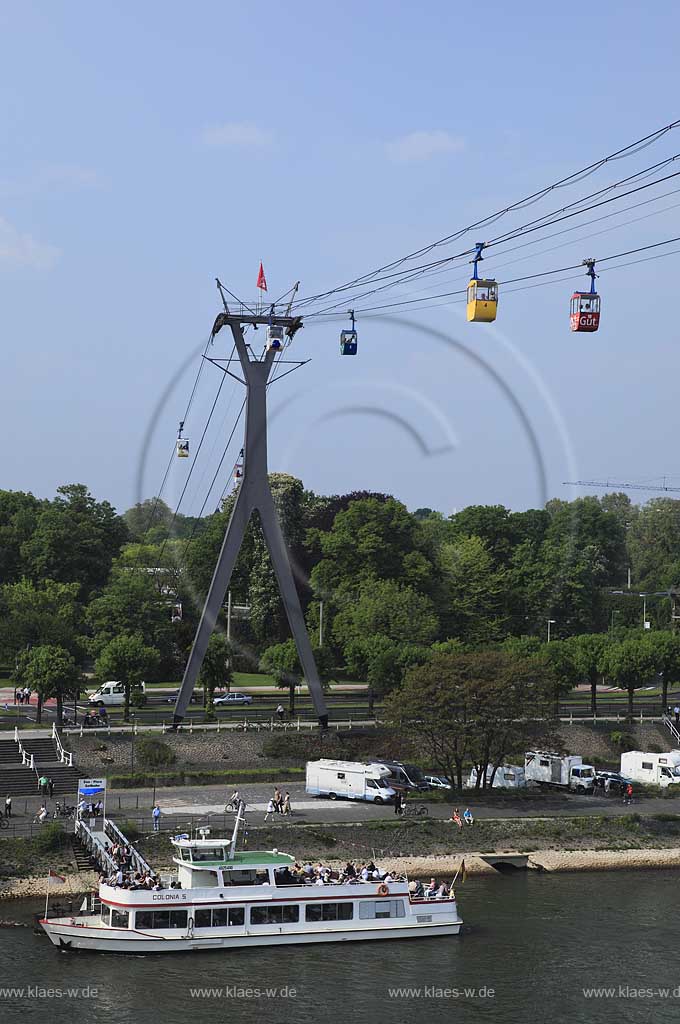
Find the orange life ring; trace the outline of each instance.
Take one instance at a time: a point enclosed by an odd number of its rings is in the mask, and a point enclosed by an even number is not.
[[[382,897],[389,895],[389,887],[383,883],[378,886],[377,894]]]

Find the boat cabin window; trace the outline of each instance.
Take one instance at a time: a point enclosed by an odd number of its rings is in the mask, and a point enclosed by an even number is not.
[[[111,926],[118,928],[128,928],[129,922],[129,911],[121,911],[115,908],[112,908],[111,915]]]
[[[377,901],[362,901],[359,906],[359,915],[360,919],[369,919],[400,918],[405,916],[405,912],[404,905],[402,900],[389,900],[384,899]]]
[[[252,907],[250,911],[250,925],[261,925],[291,923],[297,923],[299,920],[299,905],[280,905],[274,906]]]
[[[140,930],[151,929],[186,928],[188,917],[187,910],[154,910],[152,911],[137,911],[135,919],[135,927]]]
[[[110,919],[111,907],[103,905],[101,907],[101,920],[103,924],[110,925]]]
[[[268,884],[270,880],[267,869],[252,870],[223,870],[224,885],[251,885]]]
[[[243,926],[245,922],[245,911],[243,907],[220,907],[218,908],[201,908],[196,910],[194,918],[195,928],[201,928],[235,926]]]
[[[329,903],[306,904],[305,918],[307,922],[329,921],[342,920],[351,920],[353,917],[353,905],[351,902]]]
[[[192,850],[192,862],[220,861],[225,859],[224,847],[195,847],[190,849]]]

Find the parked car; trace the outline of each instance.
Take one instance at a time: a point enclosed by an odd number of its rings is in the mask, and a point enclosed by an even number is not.
[[[604,770],[597,770],[595,777],[595,786],[600,789],[604,789],[606,780],[609,780],[609,790],[619,793],[622,792],[624,788],[631,780],[624,776],[619,772]]]
[[[241,705],[251,705],[253,701],[253,696],[237,692],[230,692],[214,698],[213,704],[218,706]]]
[[[383,761],[377,766],[387,768],[389,774],[386,778],[386,783],[396,790],[409,790],[421,792],[427,791],[430,787],[425,781],[421,769],[414,765],[393,761]]]
[[[453,788],[451,783],[447,778],[439,776],[424,774],[424,780],[431,789],[444,789],[449,790]]]
[[[178,689],[164,696],[165,703],[174,704],[179,696],[180,690]],[[195,690],[191,692],[190,701],[192,703],[203,703],[203,693]]]

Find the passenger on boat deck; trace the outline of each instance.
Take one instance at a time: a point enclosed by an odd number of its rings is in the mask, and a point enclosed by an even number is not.
[[[356,878],[356,869],[352,863],[348,862],[344,870],[345,876],[348,878]]]
[[[314,871],[313,867],[310,862],[308,862],[304,865],[303,870],[306,875],[313,875]]]
[[[415,898],[422,898],[424,895],[424,888],[422,882],[418,878],[412,885],[412,893]]]
[[[447,898],[449,894],[448,888],[444,882],[442,882],[438,889],[436,894],[436,898]]]
[[[437,894],[438,887],[435,878],[431,878],[430,883],[425,892],[425,898],[435,898]]]
[[[360,876],[363,881],[368,881],[370,874],[368,866],[364,864],[361,869]]]

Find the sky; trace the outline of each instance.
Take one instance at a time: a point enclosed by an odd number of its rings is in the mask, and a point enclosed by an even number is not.
[[[220,310],[214,277],[248,302],[255,300],[258,264],[262,259],[272,300],[299,280],[301,296],[332,288],[465,226],[680,117],[678,53],[680,14],[675,5],[604,1],[589,8],[491,0],[480,9],[441,0],[418,6],[398,0],[331,5],[308,2],[94,4],[28,1],[0,9],[1,122],[0,209],[0,291],[3,314],[2,408],[4,434],[0,487],[51,497],[60,484],[80,481],[121,510],[159,490],[215,314]],[[654,202],[508,255],[488,257],[482,268],[502,282],[498,318],[493,326],[466,323],[460,298],[358,315],[359,355],[341,359],[337,337],[347,318],[307,323],[288,351],[291,358],[311,361],[270,389],[269,470],[291,473],[320,494],[366,489],[392,493],[412,509],[427,506],[449,513],[473,503],[500,503],[517,510],[581,493],[565,480],[679,478],[675,409],[680,356],[674,301],[680,254],[601,273],[602,326],[595,335],[569,333],[569,296],[586,279],[573,271],[546,286],[516,290],[506,280],[624,251],[680,235],[680,191],[680,177],[619,202],[618,209],[653,198]],[[198,458],[195,451],[221,379],[219,369],[205,365],[186,425],[193,457],[172,463],[162,497],[183,512],[214,511],[242,443],[239,427],[211,492],[207,490],[243,399],[238,385],[224,382]],[[466,248],[680,151],[680,128],[648,148],[458,243]],[[463,266],[385,294],[384,302],[464,288],[469,269]],[[229,353],[224,331],[211,350],[217,358]]]

